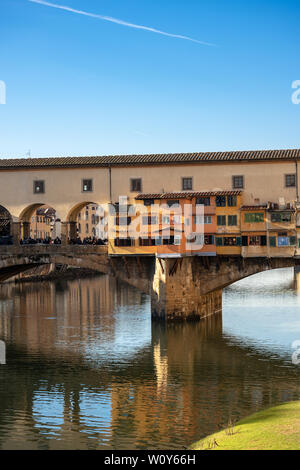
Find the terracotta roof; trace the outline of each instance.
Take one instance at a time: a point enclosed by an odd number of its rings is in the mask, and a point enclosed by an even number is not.
[[[239,190],[226,190],[222,191],[215,191],[201,192],[191,191],[187,192],[183,191],[179,192],[161,193],[156,193],[140,194],[135,197],[136,200],[155,199],[177,199],[199,197],[204,197],[224,195],[241,195],[243,191]]]
[[[178,164],[219,162],[234,161],[238,162],[247,161],[291,160],[300,159],[300,149],[288,149],[286,150],[268,150],[248,151],[216,152],[161,154],[137,155],[94,156],[76,157],[75,156],[67,157],[7,159],[0,159],[0,169],[17,168],[38,168],[51,167],[55,168],[74,167],[98,167],[142,165],[159,165]]]

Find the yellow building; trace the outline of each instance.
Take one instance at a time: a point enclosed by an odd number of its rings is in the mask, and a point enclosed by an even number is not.
[[[49,239],[53,237],[53,229],[55,222],[56,215],[55,210],[46,206],[44,206],[36,210],[36,211],[31,218],[30,229],[30,237],[34,239],[39,239],[44,240]]]
[[[99,225],[100,218],[99,213],[99,206],[95,204],[88,204],[80,211],[77,217],[77,231],[78,237],[82,240],[85,238],[100,238]]]
[[[240,211],[243,199],[243,193],[240,189],[229,193],[216,196],[216,212],[217,220],[216,237],[217,255],[241,255],[241,241],[240,226],[241,222],[240,217],[241,212]]]

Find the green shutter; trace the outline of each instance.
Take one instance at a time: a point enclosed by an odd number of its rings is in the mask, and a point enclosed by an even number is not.
[[[237,216],[235,215],[229,215],[228,218],[228,225],[231,226],[236,226],[237,224]]]
[[[296,238],[295,236],[291,236],[290,238],[289,236],[290,242],[290,246],[296,246]]]
[[[269,237],[269,246],[272,247],[276,247],[276,237]]]
[[[245,214],[245,219],[244,217],[245,223],[259,223],[264,222],[264,213],[247,213],[249,214]]]
[[[217,237],[216,240],[216,245],[219,246],[223,246],[223,238],[219,237]]]

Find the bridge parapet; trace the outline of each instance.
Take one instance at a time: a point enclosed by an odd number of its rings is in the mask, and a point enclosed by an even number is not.
[[[97,245],[48,245],[39,244],[35,245],[16,245],[0,246],[0,255],[26,255],[55,254],[62,253],[68,255],[73,255],[102,254],[107,254],[107,246]]]

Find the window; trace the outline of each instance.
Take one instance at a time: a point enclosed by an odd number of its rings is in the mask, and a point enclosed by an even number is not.
[[[93,190],[93,180],[91,179],[83,179],[82,182],[82,192],[92,192]]]
[[[117,247],[129,247],[134,246],[134,240],[133,240],[129,238],[117,238],[114,240],[116,248]]]
[[[140,178],[135,178],[130,180],[130,191],[133,192],[141,192],[142,190],[142,179]]]
[[[271,213],[271,222],[291,222],[291,213],[285,212],[287,213],[282,213],[278,212],[280,213]]]
[[[143,216],[142,219],[142,224],[145,225],[154,225],[158,224],[158,217],[156,216]]]
[[[78,232],[81,233],[81,225],[79,222],[78,227]]]
[[[116,225],[119,226],[127,226],[131,224],[131,217],[120,217],[118,218],[117,216],[116,221]]]
[[[219,207],[225,207],[226,205],[226,197],[224,196],[217,196],[216,199],[216,206]]]
[[[199,205],[210,206],[210,197],[197,197],[196,200],[196,205]]]
[[[244,187],[244,176],[240,175],[237,175],[232,177],[232,185],[233,189],[243,189]]]
[[[270,237],[269,238],[269,246],[272,247],[276,247],[276,237],[274,236]]]
[[[213,245],[214,243],[214,236],[212,235],[205,235],[204,238],[204,244],[207,245]]]
[[[34,181],[33,186],[33,190],[34,194],[41,194],[45,193],[45,182],[43,181]]]
[[[173,245],[174,243],[174,236],[170,236],[170,238],[164,238],[162,242],[163,245]]]
[[[149,206],[154,205],[154,199],[146,199],[145,198],[144,203],[145,206]]]
[[[247,223],[260,223],[264,222],[264,213],[246,213],[244,217],[244,222]]]
[[[217,237],[216,240],[216,246],[223,246],[223,238],[219,237]]]
[[[89,232],[89,226],[90,225],[86,224],[86,234],[90,233]]]
[[[162,224],[170,224],[170,217],[168,216],[162,216]]]
[[[241,237],[225,237],[224,240],[224,246],[241,246],[242,242]]]
[[[183,177],[182,180],[182,190],[192,190],[193,188],[193,181],[192,177]]]
[[[174,245],[180,245],[181,243],[181,237],[179,236],[175,236],[174,239]]]
[[[252,246],[259,246],[260,244],[260,236],[250,236],[249,239],[249,245]]]
[[[204,219],[205,219],[203,216],[199,215],[195,215],[194,218],[194,224],[202,224],[204,223]]]
[[[237,205],[237,197],[234,195],[232,195],[227,197],[227,205],[230,207],[236,207]]]
[[[179,206],[179,200],[168,200],[166,204],[167,204],[168,207],[171,207],[175,205]]]
[[[278,236],[278,247],[287,246],[289,246],[290,242],[289,237],[287,236],[281,236],[279,233]]]
[[[217,225],[220,226],[226,226],[226,216],[224,215],[219,215],[221,216],[217,216]]]
[[[236,226],[237,224],[237,215],[229,215],[228,218],[228,225],[231,226]]]
[[[294,174],[286,174],[285,177],[285,186],[288,187],[295,187],[296,185],[296,175]]]
[[[204,216],[204,224],[212,224],[212,216]]]

